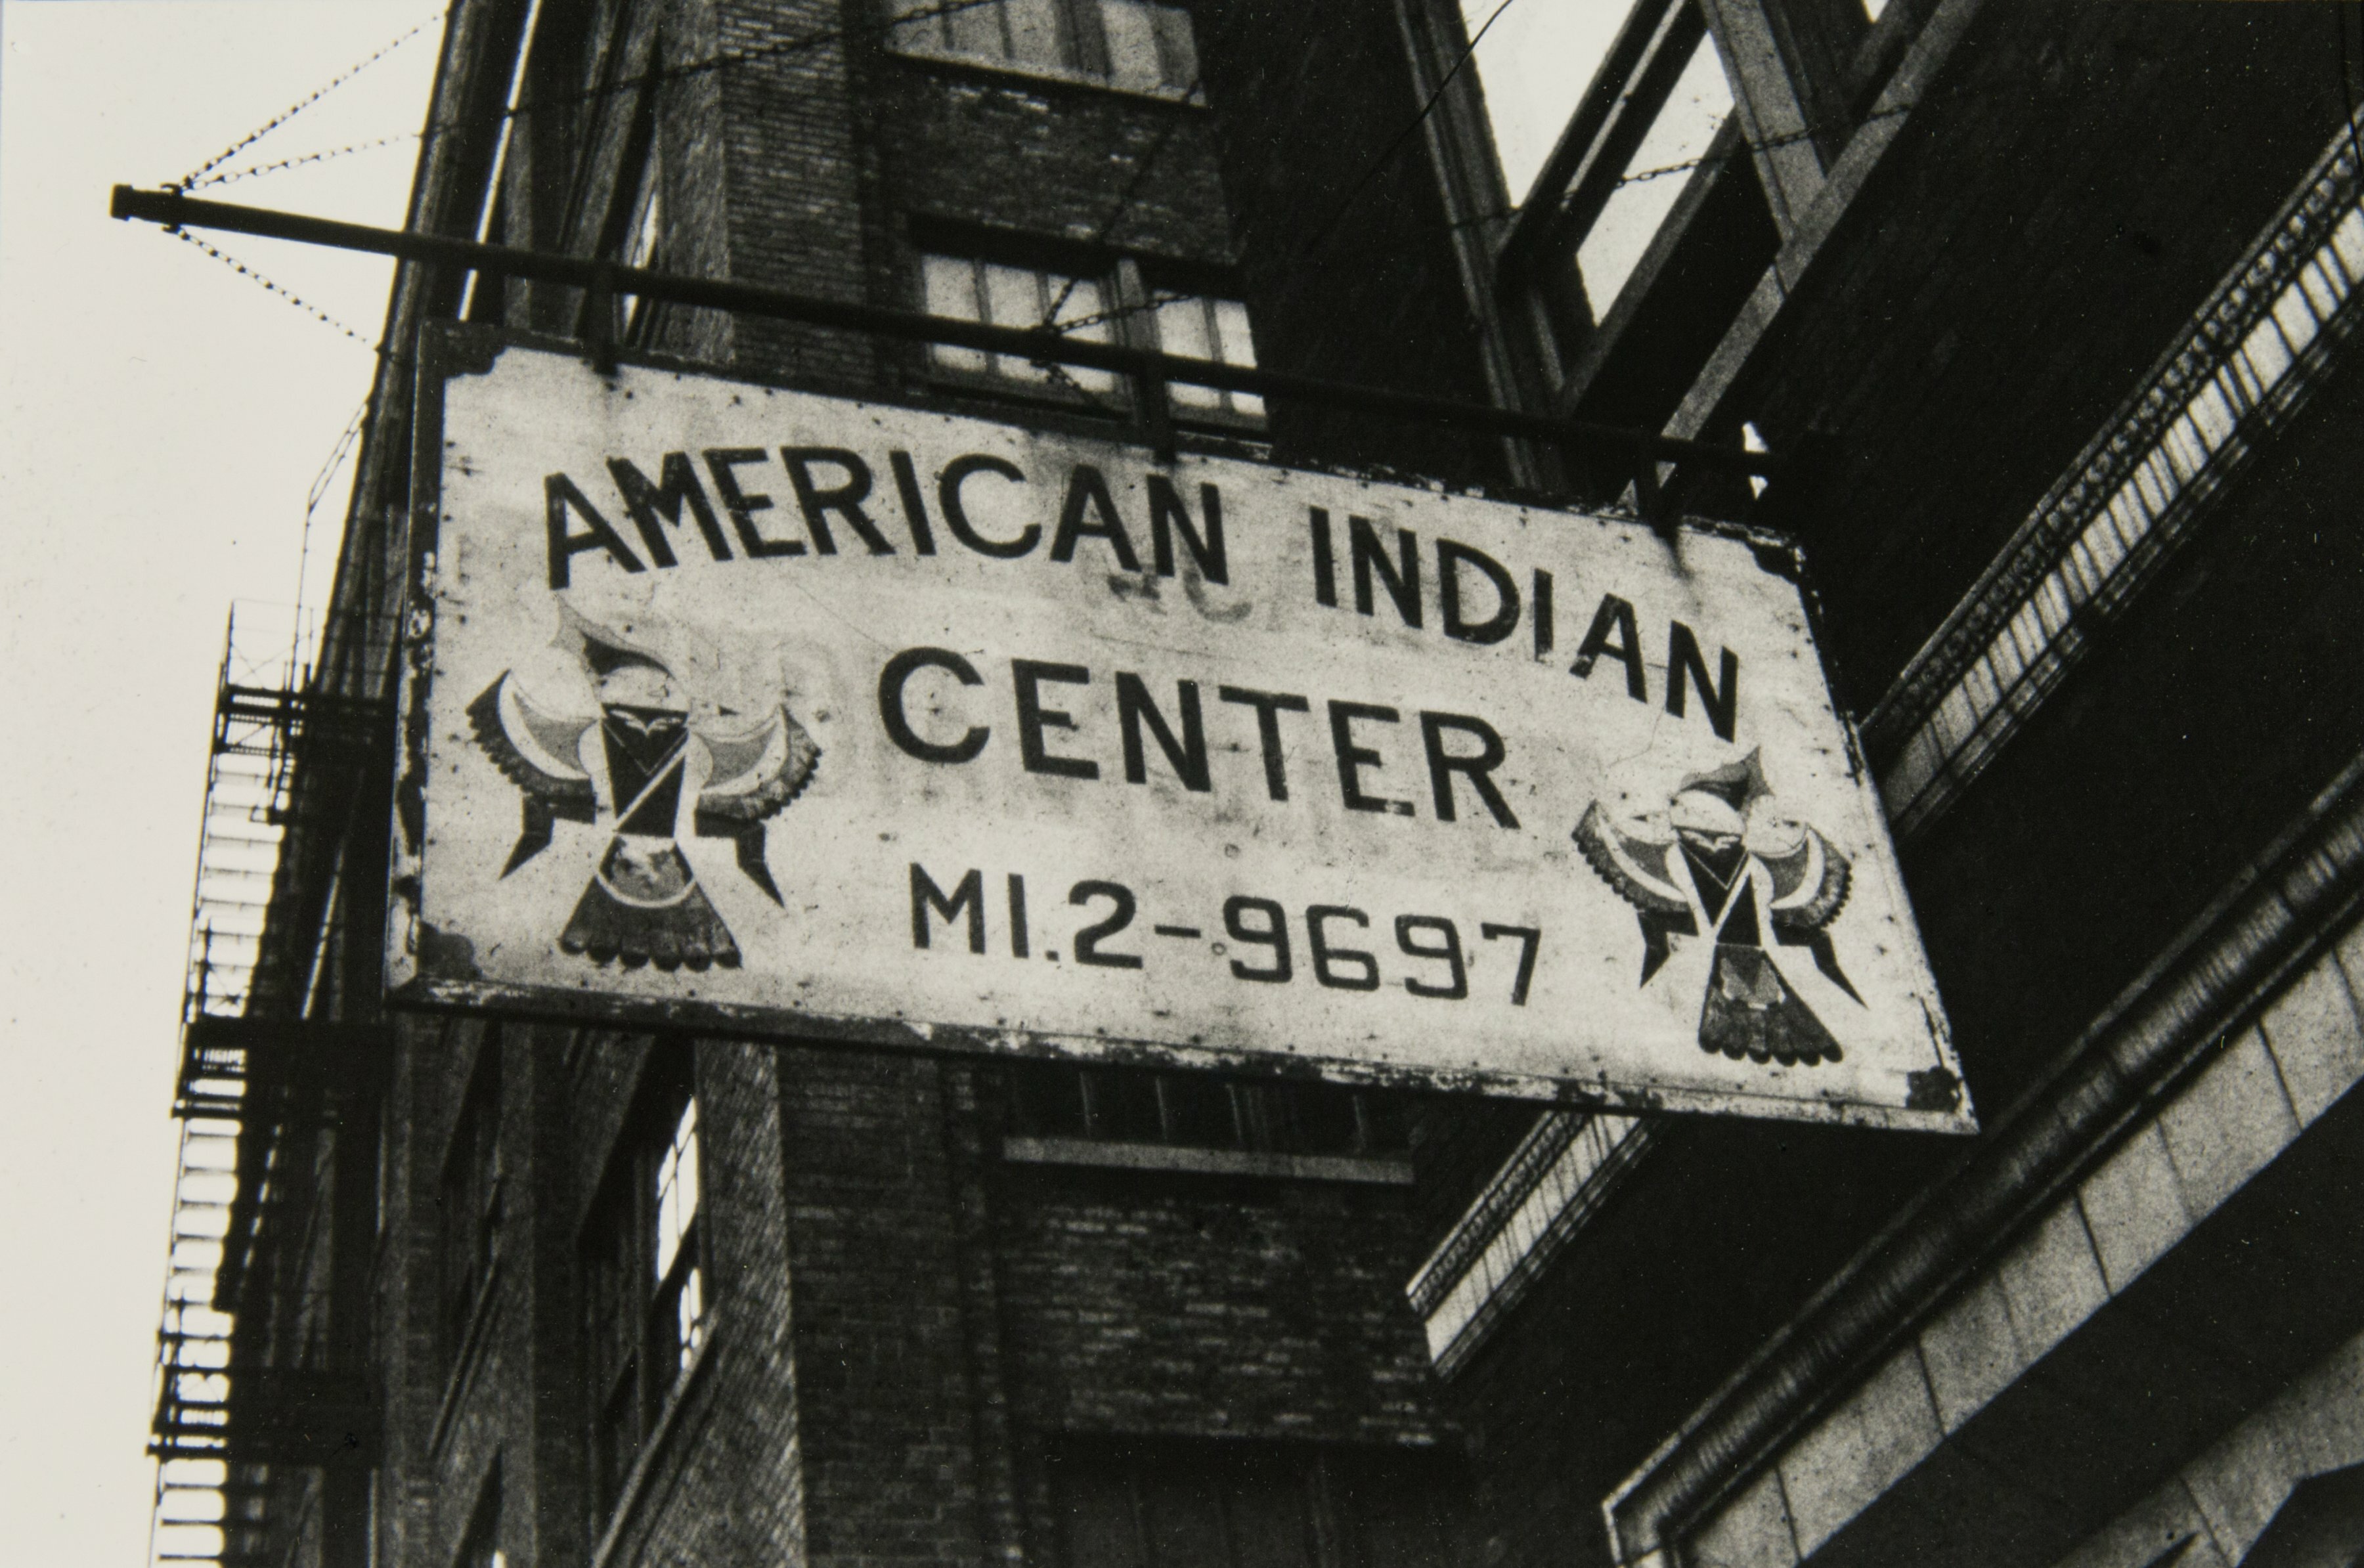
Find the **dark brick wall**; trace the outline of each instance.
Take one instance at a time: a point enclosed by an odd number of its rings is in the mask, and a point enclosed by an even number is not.
[[[796,1390],[804,1436],[805,1488],[812,1561],[975,1562],[1046,1548],[1043,1454],[1065,1434],[1115,1432],[1428,1445],[1447,1435],[1432,1409],[1425,1354],[1399,1290],[1413,1256],[1406,1195],[1393,1191],[1001,1166],[994,1158],[999,1112],[995,1070],[803,1047],[780,1054]]]
[[[955,253],[976,244],[1052,242],[1044,261],[1104,272],[1119,255],[1185,264],[1210,292],[1237,293],[1231,268],[1236,257],[1215,159],[1210,117],[1203,106],[971,63],[898,53],[874,39],[855,61],[872,103],[871,132],[883,193],[873,206],[875,262],[869,278],[873,300],[897,308],[924,308],[918,258],[930,242]],[[915,391],[926,384],[923,349],[909,345],[882,348]]]
[[[1398,1190],[1020,1169],[1000,1164],[998,1068],[807,1044],[697,1043],[712,1338],[669,1407],[613,1530],[590,1516],[581,1230],[652,1052],[692,1050],[681,1040],[510,1023],[503,1036],[506,1218],[499,1275],[478,1348],[455,1383],[438,1337],[439,1178],[482,1028],[420,1020],[404,1024],[390,1150],[394,1217],[374,1279],[388,1410],[382,1561],[406,1568],[445,1568],[496,1462],[512,1564],[1048,1562],[1046,1456],[1076,1433],[1338,1441],[1374,1451],[1452,1445],[1400,1286],[1422,1251],[1410,1195]],[[619,15],[623,72],[675,70],[653,99],[669,266],[895,306],[917,302],[912,221],[1167,260],[1242,280],[1268,362],[1431,391],[1480,389],[1442,230],[1414,261],[1375,268],[1405,211],[1439,211],[1417,142],[1391,163],[1306,289],[1292,269],[1314,188],[1255,178],[1249,161],[1314,122],[1221,130],[1226,113],[1263,116],[1249,75],[1196,106],[891,54],[869,0],[608,0],[585,6],[603,30]],[[1392,14],[1376,9],[1335,28],[1275,8],[1224,39],[1221,17],[1200,16],[1200,46],[1305,58],[1272,92],[1341,92],[1356,115],[1350,148],[1321,128],[1331,188],[1411,118]],[[902,361],[844,335],[676,313],[658,347],[821,387],[870,392]],[[612,239],[630,116],[618,107],[581,138],[592,163],[569,231],[531,239],[585,252]],[[1473,470],[1460,447],[1355,442],[1284,417],[1280,443],[1303,455]],[[566,330],[570,300],[509,294],[511,321]],[[1262,250],[1252,279],[1232,209],[1244,202]],[[1343,300],[1324,291],[1345,279],[1370,292]]]
[[[1407,1195],[1397,1190],[1305,1183],[1234,1183],[1195,1175],[1152,1180],[1127,1173],[1004,1166],[997,1182],[998,1262],[1015,1404],[1030,1423],[1050,1429],[1403,1442],[1432,1442],[1441,1429],[1430,1404],[1426,1351],[1400,1290],[1416,1262]]]
[[[386,1411],[385,1460],[401,1490],[384,1519],[393,1562],[435,1562],[455,1551],[486,1468],[512,1437],[530,1429],[521,1423],[511,1432],[508,1393],[525,1383],[522,1362],[530,1297],[529,1277],[513,1245],[507,1251],[482,1342],[466,1375],[456,1379],[440,1322],[440,1209],[438,1188],[453,1127],[486,1032],[480,1022],[406,1020],[397,1036],[392,1146],[387,1162],[389,1225],[381,1243],[374,1291]],[[525,1152],[526,1118],[505,1118],[500,1136],[505,1158]],[[525,1085],[504,1085],[514,1097]]]
[[[714,277],[731,276],[731,234],[728,220],[730,161],[725,106],[725,72],[683,70],[693,63],[716,58],[723,43],[715,6],[705,0],[676,0],[665,9],[663,64],[679,72],[663,89],[657,131],[663,179],[661,257],[667,269]],[[666,352],[706,362],[729,363],[735,358],[733,319],[720,313],[672,309],[665,317],[662,346]]]
[[[2049,1067],[2070,1040],[2364,746],[2364,531],[2356,528],[2356,495],[2364,473],[2353,432],[2364,427],[2364,372],[2352,354],[2303,417],[2261,451],[2238,490],[1946,817],[1901,857],[1974,1095],[1998,1108]]]
[[[742,1042],[706,1041],[697,1044],[696,1075],[704,1180],[699,1213],[706,1238],[712,1315],[709,1343],[652,1444],[647,1475],[623,1511],[609,1561],[619,1563],[727,1563],[804,1561],[806,1528],[801,1409],[788,1343],[792,1312],[781,1162],[779,1052]],[[688,1049],[686,1042],[668,1042],[657,1049]]]
[[[2065,467],[2107,419],[2320,154],[2344,113],[2335,17],[2298,7],[1992,6],[1916,113],[1915,125],[1790,303],[1787,327],[1740,396],[1774,428],[1814,428],[1833,437],[1834,465],[1801,523],[1825,609],[1824,638],[1845,695],[1860,708],[1877,697]],[[2336,519],[2355,462],[2345,435],[2359,407],[2352,371],[2243,479],[2241,490],[1956,808],[1903,855],[1907,879],[1979,1103],[1999,1109],[2166,941],[2364,740],[2333,693],[2353,679],[2360,650],[2339,618],[2358,566]]]
[[[580,1229],[651,1051],[690,1051],[691,1043],[512,1024],[503,1030],[501,1145],[506,1198],[494,1285],[471,1351],[456,1361],[439,1321],[441,1216],[435,1195],[452,1126],[476,1062],[483,1025],[437,1022],[407,1028],[396,1082],[404,1094],[393,1193],[398,1206],[376,1284],[388,1402],[387,1476],[403,1487],[403,1505],[386,1515],[385,1562],[442,1565],[456,1548],[493,1465],[499,1465],[503,1548],[516,1563],[587,1562],[602,1523],[589,1518]],[[610,1562],[800,1561],[804,1529],[796,1393],[792,1379],[776,1052],[769,1047],[712,1041],[696,1047],[705,1182],[702,1203],[713,1317],[710,1346],[665,1423],[608,1552]]]
[[[1072,83],[881,52],[877,119],[894,205],[906,214],[920,214],[1070,240],[1091,239],[1115,249],[1224,264],[1234,259],[1209,112],[1203,107]]]
[[[584,1561],[590,1550],[585,1450],[582,1439],[585,1403],[581,1365],[583,1329],[576,1247],[584,1182],[573,1102],[585,1054],[574,1031],[550,1027],[509,1025],[503,1038],[515,1041],[504,1061],[505,1116],[526,1124],[524,1158],[506,1209],[517,1218],[508,1251],[530,1299],[515,1312],[527,1342],[522,1381],[493,1395],[532,1412],[511,1431],[503,1462],[505,1551],[517,1562]]]
[[[2324,147],[2344,114],[2335,15],[2311,6],[2125,6],[2080,0],[2073,4],[1990,6],[1865,194],[1786,308],[1779,338],[1728,404],[1734,417],[1756,417],[1774,444],[1808,428],[1831,437],[1835,467],[1815,489],[1802,528],[1827,610],[1827,642],[1849,701],[1865,711],[2273,213]]]
[[[959,1217],[952,1180],[939,1065],[926,1060],[802,1046],[781,1053],[779,1076],[797,1391],[805,1430],[804,1481],[813,1563],[972,1562],[982,1560],[975,1418],[964,1310]]]
[[[1217,116],[1225,190],[1235,216],[1246,294],[1266,365],[1334,380],[1489,402],[1475,325],[1459,286],[1444,206],[1423,139],[1412,128],[1422,104],[1414,95],[1395,7],[1382,4],[1324,7],[1316,15],[1281,0],[1202,0],[1197,7],[1208,95]],[[1500,454],[1489,442],[1395,421],[1279,406],[1273,414],[1274,444],[1280,454],[1337,463],[1381,465],[1466,483],[1499,479]]]
[[[1143,1437],[1322,1444],[1340,1456],[1457,1448],[1458,1433],[1438,1416],[1424,1344],[1400,1290],[1420,1255],[1411,1193],[1397,1188],[994,1163],[978,1165],[974,1195],[987,1213],[987,1259],[999,1307],[990,1351],[1008,1396],[1011,1483],[1031,1562],[1059,1562],[1050,1468],[1061,1452],[1106,1451],[1109,1439]],[[960,1123],[989,1155],[1006,1111],[994,1069],[961,1070],[983,1086]],[[1371,1462],[1342,1458],[1349,1474]]]
[[[1453,1382],[1444,1403],[1466,1425],[1489,1562],[1605,1565],[1610,1560],[1600,1503],[1911,1194],[1957,1155],[1948,1139],[1778,1123],[1689,1118],[1670,1121],[1634,1173]]]
[[[846,23],[864,19],[855,0],[714,0],[717,44],[739,61],[719,74],[719,130],[727,150],[726,220],[730,276],[831,298],[862,302],[872,261],[865,243],[858,108],[847,66]],[[734,347],[740,366],[762,373],[857,390],[869,386],[875,371],[867,341],[840,333],[751,319],[739,322]]]
[[[2335,18],[2298,9],[2001,6],[1990,9],[1804,284],[1733,405],[1759,417],[1775,441],[1809,427],[1836,438],[1835,466],[1803,522],[1841,676],[1855,702],[1876,696],[2283,200],[2338,124]],[[1996,1118],[2364,742],[2364,720],[2339,696],[2364,676],[2364,634],[2352,612],[2364,568],[2352,526],[2364,376],[2350,365],[2258,460],[2186,550],[1962,798],[1902,855],[1903,871],[1980,1113]],[[1487,1532],[1510,1563],[1606,1562],[1600,1502],[1905,1204],[1965,1154],[1968,1145],[1912,1135],[1694,1120],[1670,1133],[1451,1386],[1446,1407],[1467,1424]]]

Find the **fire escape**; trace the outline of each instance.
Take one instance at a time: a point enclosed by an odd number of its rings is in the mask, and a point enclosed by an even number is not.
[[[374,1396],[357,1351],[368,1332],[351,1252],[367,1247],[368,1226],[336,1223],[359,1203],[366,1213],[374,1113],[360,1118],[383,1056],[374,1029],[311,1021],[344,946],[340,873],[343,848],[374,759],[383,758],[381,708],[322,693],[292,617],[242,605],[232,613],[219,679],[199,852],[174,1111],[182,1128],[150,1451],[159,1459],[151,1561],[234,1568],[284,1561],[305,1511],[318,1507],[321,1468],[347,1455],[366,1461],[376,1426]]]

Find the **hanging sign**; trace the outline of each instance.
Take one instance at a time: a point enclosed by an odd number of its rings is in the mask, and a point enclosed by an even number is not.
[[[1161,460],[1125,443],[630,364],[605,377],[575,358],[457,328],[430,339],[414,501],[430,539],[411,624],[389,975],[396,1002],[520,1009],[901,1045],[1271,1071],[1606,1104],[1967,1130],[1972,1124],[1873,789],[1830,697],[1789,547],[1735,528],[1684,527],[1670,540],[1634,522],[1220,457]]]

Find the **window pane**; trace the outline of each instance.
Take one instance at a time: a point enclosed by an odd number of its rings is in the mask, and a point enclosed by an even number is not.
[[[1361,1091],[1355,1096],[1362,1125],[1362,1146],[1366,1151],[1378,1153],[1399,1152],[1410,1149],[1409,1130],[1403,1103],[1397,1095],[1382,1091]]]
[[[981,319],[976,286],[974,263],[966,260],[930,255],[922,257],[922,276],[925,307],[929,314],[968,320]],[[987,357],[982,351],[946,345],[932,345],[931,357],[939,364],[964,370],[984,370]]]
[[[1174,89],[1195,92],[1199,84],[1199,70],[1189,14],[1180,6],[1162,6],[1154,7],[1153,12],[1162,57],[1165,84]]]
[[[1110,1140],[1155,1141],[1162,1136],[1160,1110],[1153,1074],[1134,1068],[1086,1069],[1085,1078],[1092,1136]]]
[[[1360,1131],[1352,1091],[1329,1085],[1310,1084],[1280,1085],[1278,1093],[1285,1097],[1286,1146],[1290,1151],[1324,1155],[1355,1153]]]
[[[989,263],[984,267],[986,318],[993,324],[1024,329],[1043,326],[1044,304],[1041,276],[1033,271]],[[995,368],[998,373],[1016,379],[1041,382],[1046,373],[1023,359],[1005,355],[997,357]]]
[[[1239,1129],[1231,1086],[1222,1081],[1195,1074],[1160,1074],[1159,1083],[1164,1104],[1165,1140],[1179,1145],[1231,1149],[1239,1146]]]
[[[680,1192],[678,1205],[684,1228],[697,1216],[700,1202],[700,1166],[696,1100],[692,1099],[686,1106],[674,1140],[674,1150],[677,1156],[677,1180]]]
[[[1215,300],[1212,304],[1218,325],[1220,343],[1220,357],[1225,363],[1252,368],[1256,362],[1246,306],[1239,302],[1229,300]]]
[[[629,1241],[625,1228],[624,1206],[611,1201],[604,1203],[593,1228],[598,1234],[585,1257],[584,1296],[589,1355],[597,1382],[614,1377],[617,1369],[630,1362],[638,1308],[637,1295],[628,1300]]]
[[[1131,1472],[1124,1464],[1077,1456],[1063,1461],[1053,1473],[1053,1508],[1065,1546],[1064,1562],[1071,1568],[1146,1568],[1142,1553],[1139,1524],[1135,1515]]]
[[[1225,1498],[1236,1568],[1314,1568],[1318,1561],[1302,1477],[1294,1467],[1270,1462],[1261,1473],[1243,1473],[1232,1479]],[[1439,1555],[1434,1562],[1450,1562],[1450,1555]]]
[[[898,49],[923,49],[943,46],[947,40],[945,19],[940,9],[940,0],[890,0],[891,12],[896,17],[911,19],[898,21],[892,33],[892,46]]]
[[[1111,336],[1104,295],[1098,282],[1089,279],[1070,280],[1050,275],[1044,281],[1056,311],[1054,320],[1067,336],[1092,342],[1108,342]],[[1115,384],[1114,373],[1078,366],[1067,366],[1065,372],[1077,385],[1090,391],[1106,391]]]
[[[1017,1129],[1023,1135],[1080,1137],[1087,1133],[1082,1079],[1079,1070],[1057,1063],[1016,1063],[1009,1072]]]
[[[953,51],[997,61],[1007,57],[1002,5],[996,4],[957,6],[945,13],[951,34],[951,48]]]
[[[656,1184],[657,1214],[653,1274],[661,1280],[667,1274],[696,1217],[697,1201],[697,1143],[696,1127],[696,1103],[694,1099],[686,1106],[673,1137],[660,1162]]]
[[[623,261],[628,267],[653,266],[662,226],[661,177],[658,166],[652,159],[643,177],[644,186],[634,225],[627,239]]]
[[[702,1270],[693,1267],[688,1273],[677,1299],[676,1341],[679,1348],[678,1368],[686,1371],[696,1351],[702,1342],[705,1315]]]
[[[1110,63],[1110,78],[1116,85],[1140,91],[1154,90],[1166,83],[1160,58],[1154,12],[1161,8],[1134,0],[1101,0],[1100,11]]]
[[[623,1483],[640,1442],[636,1383],[629,1368],[608,1393],[595,1429],[593,1464],[597,1518],[604,1523],[620,1497]]]
[[[1225,363],[1252,368],[1257,364],[1247,310],[1243,303],[1229,300],[1211,301],[1217,319],[1221,358]],[[1264,417],[1265,406],[1260,395],[1245,393],[1228,394],[1232,408],[1238,413],[1255,418]]]
[[[1154,1473],[1141,1477],[1143,1521],[1153,1568],[1232,1568],[1222,1509],[1211,1476],[1188,1473]]]
[[[1068,279],[1050,274],[1043,279],[1048,307],[1053,313],[1053,321],[1065,334],[1088,341],[1102,342],[1109,340],[1110,328],[1101,286],[1093,279]]]
[[[1622,178],[1578,247],[1578,262],[1596,319],[1604,317],[1673,206],[1689,173],[1687,166],[1701,159],[1733,107],[1732,95],[1712,37],[1703,35],[1681,75],[1625,168]]]
[[[674,1180],[674,1156],[669,1151],[661,1173],[658,1198],[657,1229],[654,1254],[654,1275],[661,1279],[670,1268],[678,1249],[682,1229],[677,1205],[676,1185]]]
[[[1210,328],[1206,301],[1198,297],[1160,295],[1155,312],[1157,336],[1160,348],[1167,353],[1183,357],[1210,359],[1218,357]]]
[[[1155,313],[1155,327],[1159,349],[1167,353],[1185,358],[1215,359],[1221,356],[1212,330],[1208,300],[1195,296],[1161,295]],[[1223,406],[1223,394],[1216,389],[1178,382],[1170,386],[1171,396],[1177,406],[1189,408],[1217,408]]]
[[[660,266],[659,248],[663,224],[660,162],[652,150],[642,172],[635,207],[625,234],[619,259],[627,267],[652,268]],[[645,343],[649,337],[653,304],[636,295],[619,294],[614,301],[616,330],[619,338],[629,343]]]
[[[1102,284],[1094,278],[1070,278],[1032,269],[929,255],[921,260],[927,306],[931,313],[1023,330],[1053,326],[1065,335],[1093,343],[1113,340]],[[1114,386],[1118,378],[1110,371],[1063,366],[1057,375],[1022,356],[937,346],[931,351],[936,363],[965,370],[992,370],[995,373],[1037,385],[1054,382],[1099,393]]]
[[[1020,63],[1054,68],[1064,63],[1065,57],[1060,46],[1054,0],[1001,0],[1009,31],[1010,61]]]
[[[1365,1568],[1421,1568],[1451,1558],[1462,1510],[1450,1472],[1437,1462],[1437,1457],[1400,1453],[1366,1456],[1342,1475],[1340,1518],[1351,1540],[1351,1559]]]

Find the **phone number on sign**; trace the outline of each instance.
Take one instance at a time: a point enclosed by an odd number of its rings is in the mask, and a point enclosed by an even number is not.
[[[1377,952],[1357,944],[1386,929],[1368,911],[1345,905],[1310,904],[1294,914],[1274,898],[1241,895],[1229,897],[1221,909],[1221,935],[1212,937],[1199,924],[1153,923],[1148,936],[1197,945],[1227,962],[1234,981],[1272,984],[1290,983],[1308,972],[1319,985],[1341,991],[1374,992],[1394,979],[1411,995],[1451,1002],[1469,998],[1471,954],[1455,920],[1437,914],[1399,914],[1392,917],[1393,950],[1409,962],[1405,973],[1391,976]],[[1145,967],[1147,954],[1135,949],[1140,902],[1133,889],[1117,881],[1088,879],[1072,884],[1065,903],[1090,917],[1075,928],[1067,948],[1076,964],[1132,971]],[[915,949],[932,950],[941,938],[965,935],[967,951],[983,955],[989,948],[986,873],[971,868],[945,886],[916,861],[909,866],[911,940]],[[1515,942],[1518,962],[1507,997],[1514,1006],[1527,1003],[1540,944],[1539,928],[1485,921],[1477,927],[1481,942]],[[1003,881],[1007,951],[1016,960],[1034,958],[1025,876],[1012,872]],[[1046,962],[1061,962],[1061,950],[1048,947],[1039,954]]]

